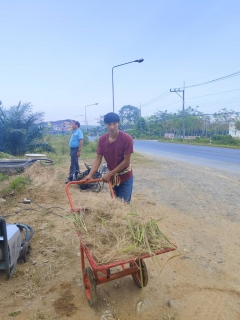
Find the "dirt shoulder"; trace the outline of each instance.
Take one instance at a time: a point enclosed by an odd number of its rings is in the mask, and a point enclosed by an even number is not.
[[[222,171],[162,158],[154,159],[134,155],[132,163],[134,174],[134,190],[132,203],[142,207],[145,215],[155,218],[166,217],[159,226],[177,246],[178,250],[171,253],[160,255],[155,263],[150,258],[145,260],[149,274],[149,283],[143,291],[136,287],[130,276],[97,286],[98,304],[93,308],[89,307],[84,294],[79,254],[79,241],[71,222],[58,216],[68,214],[70,207],[66,196],[64,183],[69,166],[41,166],[38,162],[24,172],[34,180],[26,193],[18,199],[7,199],[6,203],[1,203],[1,215],[19,214],[6,218],[7,223],[22,222],[33,226],[35,233],[31,241],[32,249],[30,261],[24,264],[18,264],[14,276],[7,281],[4,272],[0,273],[1,290],[0,294],[1,306],[1,319],[9,319],[9,313],[18,312],[15,319],[108,319],[131,320],[136,319],[205,319],[226,319],[237,320],[240,316],[240,282],[239,278],[240,260],[240,173],[235,175]],[[90,201],[92,194],[73,187],[71,194],[77,205]],[[32,203],[27,207],[18,201],[25,197],[32,198]],[[106,186],[96,197],[108,197],[109,193]],[[142,308],[138,310],[139,302],[142,302]],[[177,256],[169,260],[173,255]]]

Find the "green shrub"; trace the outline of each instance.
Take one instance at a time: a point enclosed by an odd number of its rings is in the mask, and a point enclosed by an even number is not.
[[[0,196],[3,197],[4,197],[10,194],[14,191],[18,193],[19,193],[23,192],[28,184],[30,184],[31,180],[22,176],[17,176],[10,182],[8,186],[0,190]]]
[[[4,174],[0,173],[0,182],[5,181],[3,180],[8,180],[9,178],[10,177]]]
[[[89,143],[89,139],[87,134],[84,134],[83,145],[84,146],[88,145]]]
[[[10,191],[14,190],[19,192],[23,191],[28,184],[30,184],[31,180],[28,178],[26,178],[22,176],[18,176],[12,180],[9,187],[8,186],[9,191]]]
[[[85,146],[84,150],[85,148],[85,152],[90,152],[88,153],[96,152],[97,150],[98,142],[96,141],[92,142],[88,142],[90,143],[86,146]]]
[[[61,149],[61,154],[64,155],[68,153],[69,153],[69,149],[68,146],[67,146],[64,144],[62,144]]]
[[[9,154],[2,152],[0,152],[0,159],[10,159],[15,158],[15,157]]]
[[[236,140],[230,135],[213,135],[211,139],[214,144],[229,145],[237,145],[237,140]]]

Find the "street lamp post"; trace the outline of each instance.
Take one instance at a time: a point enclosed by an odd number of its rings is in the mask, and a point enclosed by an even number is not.
[[[113,113],[114,111],[114,86],[113,73],[113,69],[117,67],[132,63],[136,62],[140,63],[144,61],[144,59],[140,59],[136,60],[129,62],[118,65],[112,67],[112,89],[113,105]]]
[[[93,103],[95,104],[86,105],[85,108],[85,124],[87,129],[86,130],[88,133],[88,127],[86,117],[86,107],[94,105],[98,105],[98,103]]]

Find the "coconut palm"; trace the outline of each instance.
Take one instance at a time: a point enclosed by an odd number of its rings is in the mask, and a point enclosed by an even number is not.
[[[0,149],[4,152],[15,156],[18,155],[22,155],[28,152],[32,152],[36,150],[41,151],[54,151],[51,146],[45,143],[38,142],[42,137],[44,132],[45,126],[43,122],[43,117],[44,113],[40,112],[32,113],[32,107],[30,103],[23,103],[19,102],[19,104],[15,106],[11,106],[9,109],[5,109],[1,104],[0,107]]]

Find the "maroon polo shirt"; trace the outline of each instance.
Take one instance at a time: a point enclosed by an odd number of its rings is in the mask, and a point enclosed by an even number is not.
[[[98,145],[97,154],[100,155],[104,156],[105,159],[107,163],[108,170],[110,171],[116,168],[124,159],[124,155],[129,155],[133,153],[133,140],[131,136],[124,132],[120,131],[119,130],[118,138],[117,136],[116,140],[110,143],[109,140],[109,135],[108,133],[100,137]],[[132,169],[131,171],[125,174],[121,175],[119,175],[120,178],[122,183],[128,180],[132,175]],[[127,167],[120,171],[124,171],[130,164],[130,163],[126,166]]]

